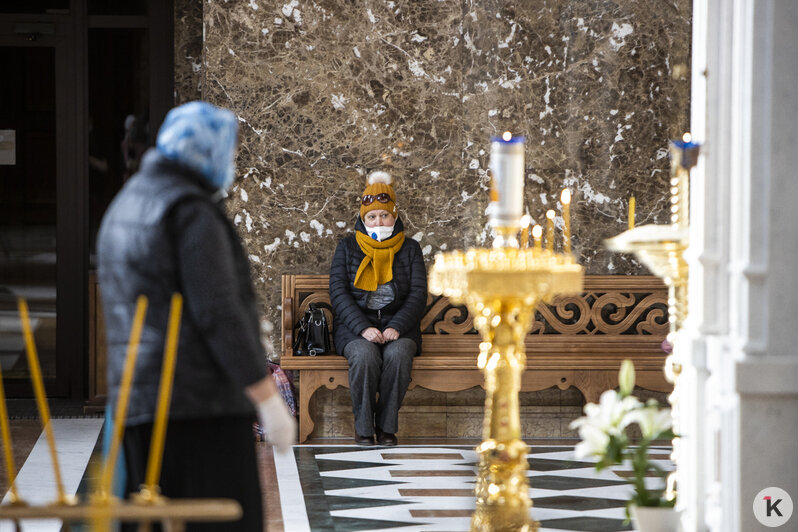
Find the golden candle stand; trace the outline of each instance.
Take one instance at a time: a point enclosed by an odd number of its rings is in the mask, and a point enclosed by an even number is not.
[[[140,522],[139,531],[149,531],[153,522],[162,522],[165,532],[182,532],[187,522],[214,522],[235,520],[241,518],[242,512],[239,502],[228,499],[171,499],[161,498],[158,503],[129,502],[112,499],[105,501],[90,498],[89,502],[83,504],[67,505],[56,504],[41,506],[7,505],[0,506],[0,520],[6,519],[17,521],[25,519],[62,519],[65,523],[74,522],[92,523],[93,530],[105,532],[110,529],[110,521]]]
[[[535,308],[539,302],[549,302],[557,295],[581,293],[583,285],[583,267],[577,264],[569,253],[556,253],[548,249],[519,249],[515,247],[502,247],[491,249],[474,249],[437,254],[429,278],[430,292],[446,296],[453,302],[466,304],[474,318],[474,324],[484,341],[480,346],[477,366],[484,372],[486,398],[482,442],[476,449],[479,456],[478,476],[475,489],[476,509],[472,516],[471,531],[536,531],[539,524],[530,517],[531,502],[526,474],[528,447],[520,438],[519,392],[526,359],[523,339],[533,324]],[[518,228],[496,228],[502,242],[514,242]]]
[[[688,232],[689,222],[689,170],[696,165],[701,146],[692,142],[688,132],[681,141],[672,142],[670,146],[671,163],[670,200],[670,225],[652,224],[634,227],[634,207],[630,208],[629,230],[605,241],[606,246],[613,251],[632,253],[653,273],[662,278],[668,288],[669,333],[666,340],[674,347],[672,353],[666,358],[664,372],[667,380],[673,384],[673,391],[668,399],[672,406],[674,438],[671,458],[676,465],[676,469],[668,478],[666,497],[671,501],[677,497],[676,485],[680,453],[680,420],[678,415],[679,377],[682,369],[676,344],[676,335],[683,325],[688,313],[688,265],[683,255],[689,244]]]
[[[90,523],[93,530],[100,532],[109,531],[113,520],[141,523],[138,530],[149,532],[152,522],[161,522],[166,532],[183,532],[186,522],[212,522],[238,520],[242,514],[242,508],[237,501],[229,499],[170,499],[162,496],[158,487],[177,349],[182,302],[181,294],[174,294],[172,298],[161,380],[145,483],[130,501],[122,501],[110,495],[114,467],[124,428],[124,420],[130,393],[138,347],[147,305],[146,297],[139,296],[129,342],[116,412],[111,448],[101,473],[99,482],[86,502],[79,504],[77,498],[64,492],[39,361],[34,342],[27,303],[20,298],[18,303],[33,386],[39,411],[51,456],[56,484],[57,498],[52,504],[36,506],[28,505],[18,494],[4,390],[0,371],[0,428],[9,483],[10,504],[0,506],[0,520],[13,520],[19,531],[19,521],[26,519],[62,519],[65,523],[65,529],[69,531],[69,523],[79,521]]]

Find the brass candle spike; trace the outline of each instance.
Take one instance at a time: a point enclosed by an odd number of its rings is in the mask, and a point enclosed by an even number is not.
[[[176,359],[183,299],[179,293],[175,293],[172,297],[170,309],[165,351],[152,436],[145,478],[145,482],[137,496],[137,500],[147,503],[154,503],[161,499],[159,483],[166,434],[169,405],[170,405]]]
[[[102,472],[102,481],[100,482],[98,496],[102,498],[110,498],[113,485],[113,475],[118,458],[124,431],[125,420],[131,391],[136,360],[148,302],[146,296],[140,295],[137,300],[137,304],[128,344],[119,394],[114,412],[114,423],[110,448]]]
[[[55,480],[57,496],[56,504],[67,505],[76,504],[76,499],[65,494],[51,421],[50,413],[45,391],[39,359],[34,341],[27,302],[22,298],[18,298],[18,307],[22,323],[23,333],[25,341],[27,358],[36,401],[42,425],[48,444]]]
[[[20,499],[15,482],[16,478],[16,470],[14,461],[6,398],[3,382],[2,368],[0,368],[0,429],[2,432],[2,441],[9,489],[8,493],[10,504],[15,505],[26,504]]]

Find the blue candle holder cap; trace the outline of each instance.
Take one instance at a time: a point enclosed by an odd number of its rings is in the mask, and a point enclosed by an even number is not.
[[[691,140],[686,142],[682,139],[675,139],[670,141],[671,147],[671,155],[672,163],[674,163],[689,170],[696,165],[700,151],[700,144]]]
[[[700,147],[699,143],[692,141],[686,142],[680,139],[670,141],[678,148],[681,149],[689,149],[693,148]]]
[[[491,136],[491,142],[497,142],[505,144],[510,144],[525,143],[525,136],[513,136],[510,140],[506,140],[500,136]]]

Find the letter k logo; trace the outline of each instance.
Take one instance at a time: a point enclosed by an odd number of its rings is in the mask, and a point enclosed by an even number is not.
[[[764,499],[767,505],[766,514],[769,518],[774,511],[779,517],[782,517],[782,513],[778,508],[779,503],[781,503],[783,499],[777,499],[773,504],[771,496],[765,496]]]
[[[789,493],[778,487],[768,487],[759,491],[753,500],[753,512],[754,516],[759,523],[768,527],[780,527],[789,521],[792,516],[793,510],[793,501]],[[789,530],[795,530],[794,527]]]

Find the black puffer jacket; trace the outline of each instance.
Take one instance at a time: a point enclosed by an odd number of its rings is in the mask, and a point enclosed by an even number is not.
[[[427,280],[423,256],[419,243],[408,236],[394,257],[392,286],[394,290],[394,300],[378,312],[367,308],[367,300],[369,292],[355,287],[353,283],[358,269],[365,255],[358,245],[354,234],[350,234],[339,242],[331,264],[329,292],[334,316],[334,337],[335,349],[340,355],[348,342],[361,337],[360,333],[368,327],[375,327],[382,331],[388,328],[396,329],[401,336],[414,340],[418,348],[417,354],[421,353],[421,340],[420,321],[426,306],[427,294]],[[404,230],[401,219],[397,219],[393,235]],[[365,233],[365,228],[359,216],[354,230]]]
[[[152,421],[160,377],[171,296],[175,292],[183,293],[184,302],[170,414],[170,418],[183,419],[250,415],[255,411],[243,392],[244,388],[267,376],[266,361],[259,335],[259,326],[247,260],[237,234],[219,205],[212,200],[213,192],[199,176],[151,150],[144,158],[140,172],[128,181],[109,207],[102,224],[98,242],[98,274],[106,324],[109,354],[108,379],[110,404],[116,404],[128,339],[139,293],[148,296],[149,303],[139,351],[128,414],[128,423],[134,425]]]

